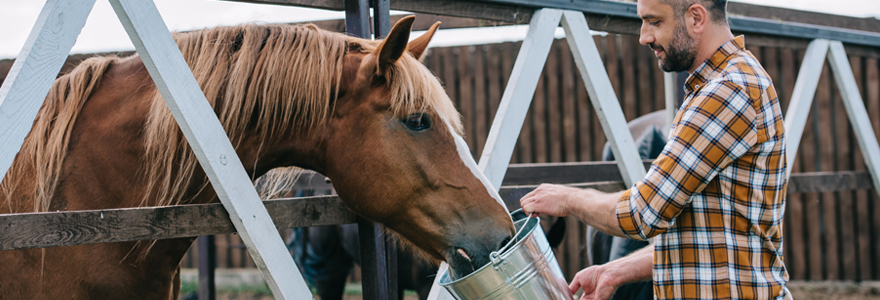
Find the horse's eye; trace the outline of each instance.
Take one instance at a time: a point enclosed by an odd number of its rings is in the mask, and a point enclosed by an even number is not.
[[[416,131],[422,131],[427,129],[431,127],[431,122],[430,117],[426,114],[422,113],[418,113],[409,116],[402,120],[405,125],[411,130]]]

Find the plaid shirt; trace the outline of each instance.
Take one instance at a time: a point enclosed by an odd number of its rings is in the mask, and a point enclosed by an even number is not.
[[[786,285],[788,274],[783,261],[782,231],[786,186],[786,168],[784,126],[779,102],[770,78],[754,56],[744,48],[743,38],[739,36],[723,45],[686,80],[687,97],[673,124],[668,142],[660,155],[653,163],[646,177],[623,194],[617,206],[618,221],[624,233],[635,240],[655,237],[655,250],[653,258],[654,297],[662,299],[790,299]]]

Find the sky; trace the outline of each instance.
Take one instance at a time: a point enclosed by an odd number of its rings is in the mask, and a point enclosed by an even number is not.
[[[155,0],[156,5],[170,30],[190,30],[221,25],[229,25],[247,22],[296,22],[343,18],[344,14],[340,12],[285,6],[267,5],[211,0]],[[133,47],[107,0],[97,0],[90,16],[71,53],[86,53],[133,50]],[[0,0],[0,28],[5,28],[0,33],[0,59],[14,58],[20,51],[44,3],[39,0]],[[834,0],[835,5],[828,5],[828,0],[738,0],[741,2],[860,17],[880,17],[880,0]],[[521,40],[527,31],[526,25],[489,28],[440,30],[432,41],[431,47],[501,42]],[[564,34],[561,28],[557,31],[557,37],[562,38]],[[416,32],[412,37],[416,37],[420,34]]]

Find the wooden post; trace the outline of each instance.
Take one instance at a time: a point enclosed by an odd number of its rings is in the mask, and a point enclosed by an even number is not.
[[[363,299],[368,300],[396,300],[397,296],[396,263],[396,249],[387,249],[391,242],[387,241],[384,225],[372,222],[359,216],[358,222],[361,264]],[[367,0],[345,0],[346,24],[346,32],[350,35],[362,38],[369,39],[371,33],[369,7]],[[388,0],[371,0],[375,4],[376,18],[376,37],[386,36],[390,30],[390,16]],[[388,256],[388,252],[394,251],[394,255]]]
[[[387,36],[391,29],[390,16],[390,0],[370,0],[371,4],[373,8],[373,26],[375,35],[375,39],[383,39]]]
[[[367,0],[344,0],[344,6],[346,15],[345,22],[346,33],[353,36],[369,39],[371,32],[369,13],[369,5]]]
[[[828,51],[829,43],[827,40],[818,39],[811,42],[808,47],[801,65],[785,118],[787,169],[786,177],[790,177],[791,172],[808,117],[810,112],[826,56]]]
[[[311,293],[276,229],[265,207],[261,201],[213,110],[209,105],[154,4],[150,1],[132,0],[111,0],[110,2],[136,48],[143,62],[193,150],[233,223],[276,299],[313,299]]]
[[[211,235],[207,235],[203,236],[199,236],[197,240],[198,250],[198,261],[199,281],[198,296],[199,300],[212,300],[216,299],[215,277],[216,253],[215,236]]]
[[[384,255],[376,255],[377,261],[376,267],[380,270],[383,266],[385,276],[384,281],[377,282],[377,286],[385,286],[386,291],[384,295],[380,294],[377,299],[399,300],[402,294],[399,289],[398,258],[398,252],[397,241],[390,238],[384,231],[384,226],[375,226],[376,230],[381,227],[382,231],[374,233],[379,240],[375,240],[376,246],[376,251],[380,250],[379,244],[384,242]],[[389,34],[391,29],[390,14],[390,0],[370,0],[373,8],[373,22],[375,39],[383,39]],[[384,263],[380,262],[384,259]],[[367,289],[365,286],[363,290]]]
[[[77,38],[96,0],[78,0],[72,1],[48,0],[44,6],[22,49],[13,64],[8,75],[0,88],[0,142],[0,181],[4,178],[8,169],[19,151],[25,138],[30,131],[37,114]]]

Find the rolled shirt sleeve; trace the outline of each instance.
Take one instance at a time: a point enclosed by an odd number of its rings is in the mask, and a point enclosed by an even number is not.
[[[617,214],[619,224],[623,232],[631,238],[644,240],[663,233],[674,225],[676,219],[695,193],[700,193],[715,176],[757,144],[756,113],[755,105],[739,86],[729,82],[717,81],[709,81],[705,87],[697,92],[685,110],[679,113],[679,118],[669,140],[660,155],[652,164],[645,178],[633,185],[631,189],[623,193],[618,203]]]

